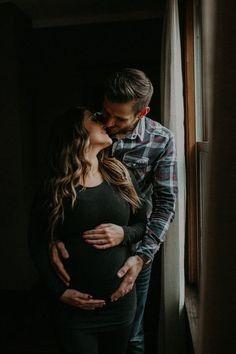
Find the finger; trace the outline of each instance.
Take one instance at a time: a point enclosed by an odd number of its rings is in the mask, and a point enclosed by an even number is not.
[[[58,250],[59,248],[60,253],[64,259],[68,259],[69,258],[69,254],[66,248],[65,247],[64,243],[63,242],[59,242],[56,244],[57,248]]]
[[[55,268],[58,275],[66,284],[67,285],[68,285],[70,281],[70,277],[68,273],[66,271],[63,264],[60,261],[60,264],[53,264],[53,265]]]
[[[66,271],[63,264],[57,254],[57,257],[52,258],[52,264],[57,274],[62,281],[68,286],[70,281],[70,277],[68,273]]]
[[[95,239],[97,240],[86,239],[85,242],[90,244],[93,245],[104,245],[108,243],[107,240],[103,239]]]
[[[120,298],[125,295],[125,291],[124,291],[123,287],[119,287],[111,296],[111,301],[114,302],[118,300]]]
[[[116,301],[121,297],[122,297],[128,293],[132,290],[134,285],[134,281],[133,277],[129,276],[126,276],[117,290],[113,293],[111,297],[111,301]]]
[[[86,300],[92,299],[92,295],[85,293],[81,293],[83,292],[76,291],[74,294],[74,296],[76,299],[79,298]]]
[[[72,299],[76,299],[76,301],[82,300],[81,301],[81,302],[86,303],[92,304],[105,303],[105,300],[103,299],[93,299],[92,295],[85,293],[83,293],[79,291],[72,289],[71,288],[70,297]]]
[[[124,277],[126,275],[130,268],[128,264],[124,264],[124,266],[118,270],[120,271],[117,272],[117,276],[120,278]]]
[[[53,245],[50,245],[50,250],[51,258],[52,262],[56,264],[59,260],[60,261],[59,255],[58,253],[58,249],[57,249],[55,244],[51,244]]]
[[[54,248],[52,248],[51,251],[51,259],[52,263],[55,267],[56,269],[61,267],[63,265],[58,253],[58,250]]]
[[[77,306],[80,308],[84,310],[91,311],[91,310],[95,310],[95,307],[85,306]]]
[[[88,304],[96,306],[99,305],[97,306],[101,305],[105,305],[105,300],[101,299],[91,299],[87,301]]]
[[[98,225],[95,229],[97,229],[95,230],[109,227],[113,224],[108,223],[106,224],[102,224]]]
[[[101,250],[103,250],[113,247],[112,243],[107,243],[102,245],[98,245],[96,244],[92,246],[95,248]]]
[[[74,298],[74,302],[75,301],[81,304],[82,305],[86,305],[86,306],[88,305],[93,307],[96,306],[101,306],[105,305],[105,301],[103,300],[91,300],[93,299],[86,300],[79,298]]]
[[[61,273],[57,273],[57,275],[62,281],[65,285],[69,287],[70,283],[70,281],[67,281],[64,277],[59,274]]]
[[[75,307],[76,307],[88,310],[92,310],[97,308],[101,308],[106,305],[105,304],[104,302],[100,303],[94,303],[84,302],[78,299],[71,299],[66,302]]]
[[[95,310],[96,308],[100,308],[104,306],[98,306],[84,305],[83,305],[78,306],[82,309],[87,310]]]
[[[105,230],[104,232],[104,229],[100,230],[92,230],[84,232],[82,236],[85,238],[86,237],[91,237],[89,236],[94,237],[99,237],[104,234]]]
[[[56,268],[59,267],[63,266],[63,264],[59,255],[59,253],[58,248],[59,250],[61,246],[61,250],[65,250],[69,258],[69,255],[62,242],[56,244],[52,244],[51,249],[51,258],[52,262],[55,266]]]

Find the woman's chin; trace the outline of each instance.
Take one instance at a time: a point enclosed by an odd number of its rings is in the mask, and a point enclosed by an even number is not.
[[[106,137],[108,137],[106,141],[107,142],[104,142],[105,147],[109,147],[108,146],[112,145],[112,139],[108,136]]]

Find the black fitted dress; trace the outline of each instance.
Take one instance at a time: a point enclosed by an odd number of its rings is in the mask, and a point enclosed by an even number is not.
[[[132,245],[141,240],[145,232],[146,214],[144,205],[133,214],[129,204],[120,196],[115,188],[104,181],[99,186],[85,188],[77,187],[77,200],[73,209],[69,206],[65,206],[65,213],[64,222],[57,228],[56,237],[64,242],[70,256],[65,262],[65,266],[71,278],[70,288],[92,295],[94,299],[106,299],[106,305],[102,308],[89,311],[79,309],[57,301],[56,314],[58,324],[63,327],[70,328],[104,330],[110,330],[118,326],[131,323],[134,316],[136,303],[135,288],[127,295],[115,302],[110,302],[111,295],[118,287],[121,281],[117,276],[117,272],[132,253]],[[48,250],[46,212],[37,199],[33,208],[29,232],[29,244],[32,257],[35,264],[44,280],[58,299],[67,288],[56,275],[50,263]],[[92,229],[103,223],[112,223],[123,227],[125,236],[121,245],[103,250],[99,250],[86,243],[81,236],[84,231]]]

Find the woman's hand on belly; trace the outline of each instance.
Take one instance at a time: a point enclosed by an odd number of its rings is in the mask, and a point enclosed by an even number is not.
[[[78,290],[72,289],[67,289],[62,295],[59,300],[71,306],[77,307],[84,310],[94,310],[94,309],[103,307],[105,305],[105,301],[103,300],[97,299],[93,299],[91,295],[79,292]]]
[[[124,239],[124,231],[122,227],[118,225],[114,224],[101,224],[94,229],[92,230],[85,231],[82,236],[87,243],[98,249],[105,249],[116,246],[120,244],[121,244]]]

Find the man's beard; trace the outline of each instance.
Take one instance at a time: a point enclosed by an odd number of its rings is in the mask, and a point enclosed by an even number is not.
[[[114,131],[108,130],[107,131],[108,134],[112,139],[117,136],[125,136],[134,129],[131,128],[131,129],[126,128],[128,129],[116,130],[114,128]]]
[[[124,128],[123,129],[115,128],[114,129],[106,128],[106,130],[109,136],[114,136],[118,134],[125,135],[133,131],[136,126],[138,123],[140,119],[137,119],[132,125]]]

